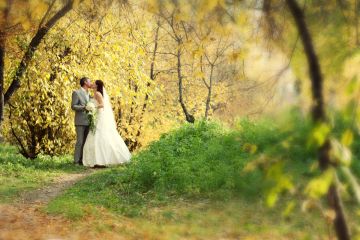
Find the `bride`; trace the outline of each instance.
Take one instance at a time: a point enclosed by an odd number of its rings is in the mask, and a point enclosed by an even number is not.
[[[86,140],[83,151],[83,165],[92,167],[97,166],[106,166],[124,163],[130,161],[131,155],[126,145],[116,129],[116,125],[110,101],[109,97],[106,92],[103,82],[100,80],[96,80],[93,88],[95,91],[94,97],[96,101],[97,109],[97,113],[95,131],[90,131]]]

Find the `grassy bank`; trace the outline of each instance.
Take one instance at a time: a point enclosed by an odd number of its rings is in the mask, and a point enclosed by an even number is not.
[[[223,229],[231,229],[237,237],[241,234],[263,230],[269,234],[270,230],[279,235],[295,234],[295,238],[304,237],[300,232],[316,232],[320,235],[326,235],[329,229],[320,211],[315,211],[308,215],[302,214],[300,209],[303,196],[296,196],[299,202],[291,212],[285,213],[287,200],[283,197],[273,209],[264,208],[265,191],[273,182],[264,180],[264,173],[258,169],[251,171],[245,171],[249,164],[258,158],[279,159],[286,161],[285,172],[293,177],[300,186],[311,178],[317,175],[319,171],[310,171],[311,167],[316,160],[316,150],[309,140],[313,130],[311,123],[296,112],[282,118],[272,119],[264,119],[254,122],[247,120],[242,120],[232,129],[215,122],[198,121],[195,125],[187,124],[164,135],[158,140],[136,155],[128,165],[99,172],[80,182],[61,196],[51,202],[47,208],[48,213],[65,215],[71,219],[81,219],[87,216],[96,215],[101,208],[118,216],[130,217],[133,223],[159,220],[150,231],[159,232],[164,224],[169,226],[163,228],[175,228],[173,234],[184,234],[183,230],[179,230],[183,224],[192,226],[202,222],[214,221],[193,229],[196,233],[188,233],[203,237],[212,230],[219,234],[224,233]],[[360,142],[359,136],[355,133],[353,146],[354,158],[351,169],[359,176],[359,152],[356,148]],[[340,135],[347,125],[339,119],[333,131],[333,135]],[[356,214],[351,214],[352,228],[357,226]],[[356,210],[351,202],[346,202],[352,211]],[[242,225],[240,231],[234,230],[238,224]],[[176,222],[175,226],[170,227],[172,219]],[[316,221],[316,225],[311,224]]]

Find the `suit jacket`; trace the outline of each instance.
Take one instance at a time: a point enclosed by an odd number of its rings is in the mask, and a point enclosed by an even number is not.
[[[81,89],[77,90],[72,92],[72,100],[71,107],[75,112],[75,126],[88,126],[89,124],[89,122],[85,108],[85,107],[87,103],[87,97],[85,92]]]

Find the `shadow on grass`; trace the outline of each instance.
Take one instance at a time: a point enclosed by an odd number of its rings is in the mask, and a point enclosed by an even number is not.
[[[17,152],[18,151],[16,147],[4,144],[0,144],[0,169],[2,168],[6,169],[7,168],[9,172],[13,171],[17,169],[20,170],[25,168],[29,169],[38,170],[49,172],[60,171],[60,172],[71,173],[82,172],[87,168],[80,166],[73,164],[73,158],[71,155],[57,156],[52,157],[44,155],[39,155],[36,159],[30,160],[32,159],[27,159]]]

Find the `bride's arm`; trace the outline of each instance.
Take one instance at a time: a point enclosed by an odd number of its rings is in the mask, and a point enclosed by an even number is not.
[[[98,103],[97,108],[103,108],[104,106],[103,97],[100,92],[96,92],[95,97]]]

